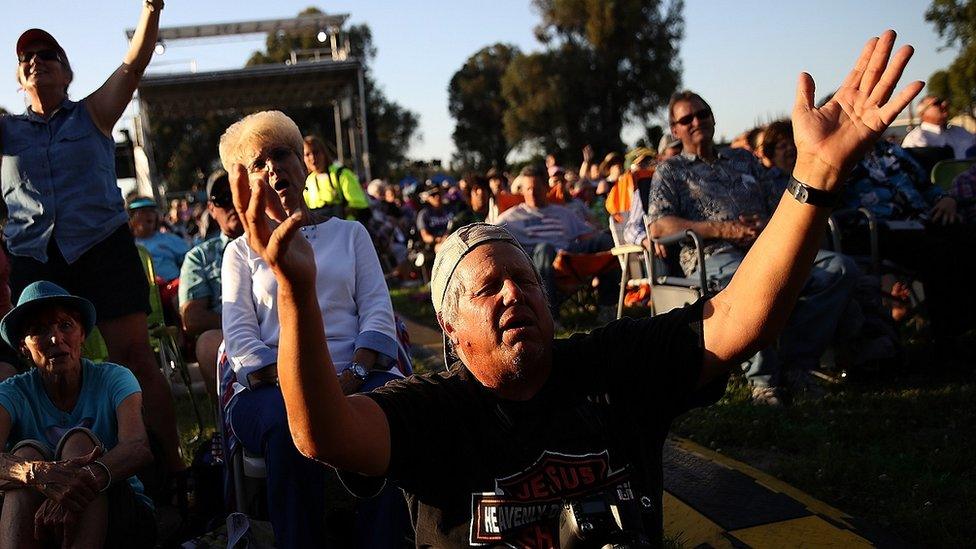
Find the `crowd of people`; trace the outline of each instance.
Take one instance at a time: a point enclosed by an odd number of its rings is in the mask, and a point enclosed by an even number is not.
[[[655,148],[573,154],[552,153],[541,163],[407,185],[381,180],[362,182],[320,137],[305,134],[281,111],[256,112],[231,125],[215,145],[221,164],[195,192],[162,205],[150,196],[117,192],[111,131],[136,88],[156,42],[162,0],[146,0],[127,58],[97,91],[75,103],[66,94],[74,75],[66,53],[54,37],[38,28],[26,31],[17,42],[18,80],[31,102],[25,114],[0,117],[3,193],[9,213],[3,231],[0,347],[0,487],[5,495],[0,516],[0,547],[32,547],[51,541],[68,546],[153,547],[155,506],[172,495],[175,480],[185,476],[171,393],[149,346],[150,292],[159,292],[167,321],[180,329],[228,432],[222,443],[265,458],[268,513],[279,547],[313,547],[326,537],[328,462],[346,486],[360,495],[350,537],[361,547],[394,547],[411,534],[419,547],[503,543],[545,547],[559,544],[557,520],[564,503],[587,496],[619,497],[619,538],[654,546],[661,534],[661,449],[671,418],[721,397],[731,371],[743,370],[757,403],[777,406],[815,385],[810,375],[829,345],[892,335],[867,328],[883,314],[860,294],[868,274],[855,258],[871,251],[868,219],[917,223],[885,226],[879,236],[881,257],[906,265],[923,284],[936,340],[951,352],[955,339],[974,326],[972,297],[952,292],[972,261],[952,251],[972,241],[976,170],[962,174],[948,193],[934,186],[910,147],[949,147],[956,158],[972,156],[973,135],[947,125],[941,98],[923,99],[923,125],[900,146],[876,139],[921,88],[918,82],[888,101],[911,50],[893,51],[893,31],[871,40],[833,101],[815,108],[811,77],[802,77],[793,117],[745,133],[729,147],[714,144],[715,115],[703,97],[688,91],[675,94],[668,105],[669,131]],[[615,317],[621,265],[611,251],[618,244],[638,244],[678,275],[708,279],[702,300],[640,321],[626,318],[566,340],[554,340],[568,277],[597,289],[601,325]],[[388,287],[426,280],[447,348],[445,373],[411,377]],[[831,211],[868,211],[841,224],[843,249],[820,249]],[[660,240],[688,229],[702,238],[701,255],[684,241],[675,255]],[[90,360],[84,343],[98,332],[108,359]],[[528,505],[540,511],[531,521],[502,520]],[[139,246],[149,255],[155,280],[148,280]],[[859,117],[849,118],[840,103],[858,103]]]

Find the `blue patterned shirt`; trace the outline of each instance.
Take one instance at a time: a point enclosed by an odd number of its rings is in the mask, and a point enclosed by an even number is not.
[[[768,220],[772,212],[767,172],[752,155],[746,151],[731,149],[719,152],[714,162],[710,163],[693,154],[683,153],[668,160],[657,167],[652,180],[647,213],[652,222],[668,216],[678,217],[691,221],[725,221],[736,220],[742,215],[758,215]],[[709,240],[704,245],[705,255],[711,255],[739,248],[735,243],[722,240]],[[680,263],[686,274],[695,271],[697,261],[693,249],[687,247],[681,250]]]
[[[865,207],[881,220],[902,220],[923,217],[944,194],[941,188],[931,184],[923,168],[901,146],[882,140],[876,143],[874,147],[855,167],[850,174],[844,193],[845,206],[851,208]]]

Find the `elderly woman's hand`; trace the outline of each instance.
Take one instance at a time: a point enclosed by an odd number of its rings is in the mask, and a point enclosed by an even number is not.
[[[234,166],[229,176],[234,205],[243,224],[249,246],[261,257],[276,274],[281,274],[289,282],[314,287],[316,274],[315,260],[313,250],[304,237],[295,237],[306,221],[301,213],[293,214],[276,227],[273,226],[273,212],[267,207],[270,202],[277,202],[276,198],[268,198],[273,193],[266,178],[249,177],[244,167],[238,164]]]
[[[97,447],[88,455],[61,461],[51,462],[38,461],[31,464],[31,473],[28,479],[28,485],[36,489],[49,499],[61,504],[68,510],[75,512],[81,512],[95,498],[102,487],[98,486],[95,477],[84,467],[101,456],[101,450]]]
[[[67,543],[74,539],[78,524],[79,514],[69,511],[62,505],[50,499],[46,499],[36,511],[34,519],[34,538],[40,541],[44,539],[62,537]],[[54,536],[54,534],[60,530],[62,536]]]

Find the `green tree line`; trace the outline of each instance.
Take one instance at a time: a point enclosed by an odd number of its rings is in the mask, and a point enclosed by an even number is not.
[[[453,136],[458,153],[456,159],[466,167],[478,169],[503,165],[513,149],[552,153],[562,160],[578,159],[579,151],[588,143],[599,151],[622,150],[621,131],[626,123],[638,124],[645,128],[647,142],[660,131],[647,122],[659,113],[682,80],[678,46],[684,31],[683,0],[532,0],[541,19],[534,33],[543,50],[526,54],[509,44],[495,44],[475,52],[453,76],[449,86],[449,109],[457,124]]]

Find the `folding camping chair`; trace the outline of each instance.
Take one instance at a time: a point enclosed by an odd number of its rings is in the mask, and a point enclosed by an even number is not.
[[[671,274],[682,272],[677,264],[678,253],[669,254],[667,262],[656,261],[651,250],[644,251],[645,263],[651,286],[652,315],[661,314],[697,301],[701,297],[711,293],[705,270],[704,254],[701,239],[698,234],[689,229],[685,231],[650,240],[654,243],[667,247],[676,247],[680,245],[692,244],[697,255],[698,267],[698,278]],[[644,223],[648,235],[650,235],[650,220],[645,214]]]
[[[632,288],[637,288],[650,283],[644,268],[644,248],[638,244],[628,244],[623,241],[623,230],[626,220],[618,223],[613,216],[609,216],[609,228],[615,246],[609,251],[612,255],[618,258],[621,269],[621,277],[616,316],[619,320],[622,316],[627,291]]]
[[[943,160],[935,164],[931,172],[931,180],[933,184],[939,187],[944,191],[948,192],[954,179],[961,174],[970,169],[976,159],[966,159],[964,160]]]
[[[156,354],[159,365],[172,389],[174,383],[178,380],[183,384],[187,391],[197,424],[197,434],[191,439],[190,443],[198,442],[204,431],[204,424],[201,412],[194,394],[188,365],[182,355],[178,341],[179,328],[174,326],[166,326],[164,317],[163,306],[155,276],[155,272],[151,256],[147,249],[137,245],[149,286],[149,295],[151,312],[147,318],[147,322],[151,347]]]

